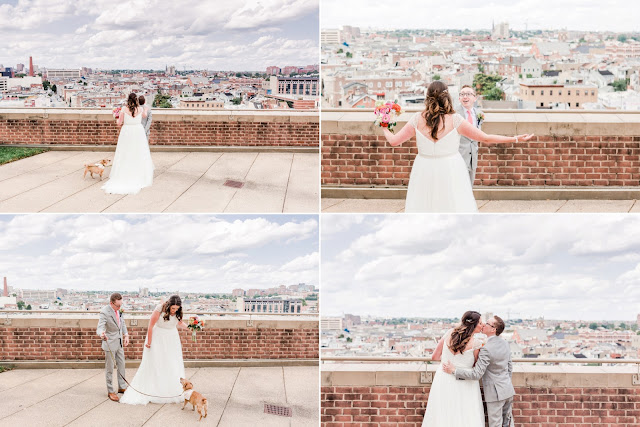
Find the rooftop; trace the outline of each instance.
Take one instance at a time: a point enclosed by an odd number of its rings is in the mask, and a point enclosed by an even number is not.
[[[144,189],[137,195],[109,195],[100,189],[107,180],[83,176],[84,164],[92,164],[104,158],[113,159],[114,152],[78,151],[52,151],[0,166],[0,212],[230,212],[237,213],[260,212],[318,212],[318,154],[310,152],[269,152],[239,149],[224,152],[198,151],[151,151],[155,169],[153,186]],[[230,180],[242,183],[241,189],[224,184]]]
[[[39,420],[39,425],[100,426],[111,426],[115,424],[131,426],[154,425],[199,425],[197,414],[189,410],[180,410],[183,404],[149,404],[145,406],[134,406],[115,403],[106,398],[104,369],[18,369],[0,374],[0,425],[33,425],[35,420]],[[317,426],[319,422],[318,409],[318,367],[278,366],[272,367],[185,368],[186,377],[194,383],[194,388],[208,399],[208,416],[205,423],[220,426],[254,425],[267,426]],[[264,403],[292,407],[292,417],[264,414]],[[136,369],[126,369],[127,379],[133,378]]]

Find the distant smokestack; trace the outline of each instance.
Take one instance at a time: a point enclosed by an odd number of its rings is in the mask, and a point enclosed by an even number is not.
[[[34,75],[34,69],[32,57],[30,55],[30,58],[29,63],[30,61],[29,67],[30,71],[29,72],[29,76],[33,77]]]
[[[8,292],[8,288],[7,279],[8,278],[4,277],[4,286],[3,295],[4,297],[8,297],[9,296]]]

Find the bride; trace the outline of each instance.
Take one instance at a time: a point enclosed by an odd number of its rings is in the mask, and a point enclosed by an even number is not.
[[[479,381],[464,381],[458,380],[453,376],[442,371],[442,363],[450,361],[457,367],[466,369],[472,368],[477,360],[482,343],[474,338],[474,334],[480,332],[482,326],[481,315],[475,311],[466,311],[462,317],[461,322],[457,327],[448,331],[439,342],[432,356],[432,360],[442,360],[441,364],[437,370],[429,393],[427,405],[422,427],[485,427],[485,421],[483,404],[480,390]]]
[[[425,212],[477,212],[477,207],[465,163],[459,152],[460,134],[476,141],[492,144],[520,142],[531,140],[533,134],[510,137],[495,135],[488,135],[470,124],[454,110],[452,101],[445,84],[439,80],[429,85],[425,102],[426,107],[423,112],[415,114],[403,128],[395,135],[383,127],[385,137],[392,146],[397,146],[416,136],[418,152],[413,164],[408,187],[405,208],[406,213]]]
[[[177,328],[187,329],[187,325],[182,320],[182,311],[181,300],[179,296],[173,294],[165,304],[159,304],[155,309],[150,319],[147,336],[140,366],[129,386],[120,400],[121,403],[132,404],[163,403],[175,403],[183,401],[180,379],[185,377],[182,349],[180,338]]]
[[[117,123],[122,126],[119,136],[109,180],[101,188],[106,192],[112,194],[137,194],[142,188],[152,186],[154,168],[144,127],[141,122],[142,118],[147,116],[147,111],[139,105],[138,98],[135,93],[130,93],[126,105],[120,112]]]

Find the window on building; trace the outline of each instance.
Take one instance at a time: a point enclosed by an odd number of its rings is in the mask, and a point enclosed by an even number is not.
[[[568,106],[571,107],[571,103],[569,101]]]
[[[544,95],[544,90],[541,90],[540,95]]]
[[[411,82],[409,81],[405,81],[405,87],[409,87],[411,86]]]
[[[580,91],[578,90],[576,90],[576,96],[579,96],[580,95]]]
[[[402,83],[401,81],[397,81],[396,83],[396,87],[400,88],[402,87]]]
[[[576,103],[576,107],[579,107],[579,103]]]
[[[567,93],[570,97],[571,94],[571,90],[568,90]]]
[[[550,90],[549,93],[550,96],[554,95],[553,94],[553,90]]]
[[[542,101],[540,104],[540,107],[544,107],[544,103]]]
[[[382,87],[382,83],[380,82],[378,82],[377,85],[378,88],[381,88]]]
[[[389,81],[385,82],[385,87],[390,88],[394,87],[393,86],[393,82]]]
[[[595,92],[593,89],[591,92],[592,97],[593,96],[595,96]]]
[[[562,95],[562,91],[560,89],[558,92],[558,95]]]
[[[531,93],[532,96],[533,94],[534,96],[535,92],[532,88]]]

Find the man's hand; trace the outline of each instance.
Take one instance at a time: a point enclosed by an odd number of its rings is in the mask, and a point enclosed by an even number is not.
[[[453,364],[449,361],[442,365],[443,369],[443,371],[447,373],[452,374],[455,372],[455,368]]]
[[[101,339],[105,341],[107,340],[106,333],[104,332],[102,332],[101,337]]]
[[[129,336],[128,334],[124,336],[124,345],[125,347],[128,346],[129,342]]]

